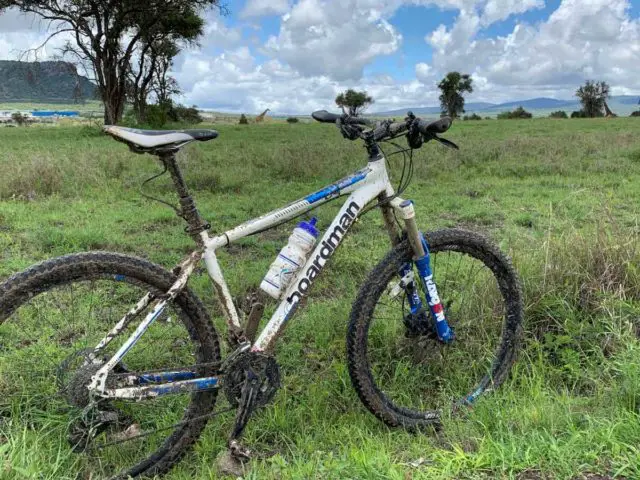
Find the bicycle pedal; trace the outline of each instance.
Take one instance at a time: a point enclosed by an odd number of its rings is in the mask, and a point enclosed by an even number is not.
[[[229,444],[229,451],[233,457],[241,461],[245,462],[251,459],[251,450],[246,447],[242,445],[236,440],[232,440]]]
[[[228,448],[217,457],[217,467],[218,473],[222,476],[231,476],[235,478],[243,477],[245,473],[246,465],[248,462],[248,458],[235,456],[231,448]]]

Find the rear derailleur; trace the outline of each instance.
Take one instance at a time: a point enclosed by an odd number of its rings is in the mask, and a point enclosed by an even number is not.
[[[70,406],[80,410],[79,415],[70,426],[68,437],[68,441],[73,451],[77,453],[84,451],[90,446],[92,441],[108,428],[116,425],[120,425],[127,420],[123,414],[117,411],[105,400],[95,400],[87,387],[91,382],[92,378],[104,364],[104,359],[91,358],[91,350],[80,350],[71,354],[59,365],[56,378],[60,394],[64,396]],[[113,371],[117,374],[127,373],[127,369],[123,365],[117,364]],[[114,379],[109,378],[108,383],[113,383]]]

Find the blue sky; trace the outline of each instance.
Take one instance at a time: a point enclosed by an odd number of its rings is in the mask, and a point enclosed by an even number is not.
[[[347,88],[365,89],[377,100],[371,111],[436,105],[438,94],[435,84],[449,71],[456,70],[471,74],[474,80],[474,90],[468,101],[502,102],[543,96],[569,100],[580,84],[588,79],[605,80],[611,85],[613,94],[640,94],[640,0],[244,0],[229,3],[230,15],[222,17],[215,11],[206,12],[207,32],[197,48],[185,50],[176,60],[173,73],[185,92],[180,101],[208,108],[240,112],[255,112],[268,108],[279,113],[307,113],[317,108],[334,108],[333,101],[337,93]],[[18,52],[41,41],[46,35],[41,24],[10,10],[0,17],[0,58],[16,58]],[[52,56],[65,39],[55,39],[44,53]]]

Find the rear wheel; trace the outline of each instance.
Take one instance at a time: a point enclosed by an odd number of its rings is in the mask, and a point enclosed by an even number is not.
[[[12,277],[0,286],[0,438],[10,445],[9,455],[13,458],[29,458],[39,473],[48,478],[108,478],[121,471],[120,477],[149,476],[164,473],[176,463],[199,436],[215,403],[217,390],[161,396],[151,400],[135,401],[116,400],[102,401],[90,407],[87,386],[98,367],[87,362],[87,352],[94,347],[130,308],[148,292],[158,296],[169,289],[176,277],[162,268],[141,259],[110,253],[96,252],[67,256],[42,263]],[[203,376],[216,374],[221,360],[217,335],[202,305],[189,289],[185,289],[166,309],[108,377],[107,383],[127,372],[145,372],[173,369],[190,369]],[[137,326],[148,309],[138,316],[101,354],[101,358],[108,359]],[[52,462],[44,461],[48,454]]]
[[[509,261],[496,246],[480,235],[462,230],[450,229],[425,234],[430,249],[433,277],[449,323],[456,336],[451,344],[440,343],[433,331],[424,331],[419,335],[408,329],[404,319],[409,312],[406,294],[398,286],[403,265],[412,264],[412,252],[407,240],[398,245],[375,267],[362,286],[352,309],[347,338],[347,351],[350,376],[359,397],[371,412],[390,426],[401,426],[411,429],[438,422],[442,410],[461,403],[470,404],[481,394],[500,385],[506,377],[515,358],[523,314],[521,295],[518,279]]]

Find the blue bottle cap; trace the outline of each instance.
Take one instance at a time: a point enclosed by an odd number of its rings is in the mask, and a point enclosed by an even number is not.
[[[299,223],[296,228],[300,228],[304,230],[315,238],[317,238],[319,234],[318,230],[315,226],[317,222],[317,218],[313,217],[309,222],[304,221]]]

